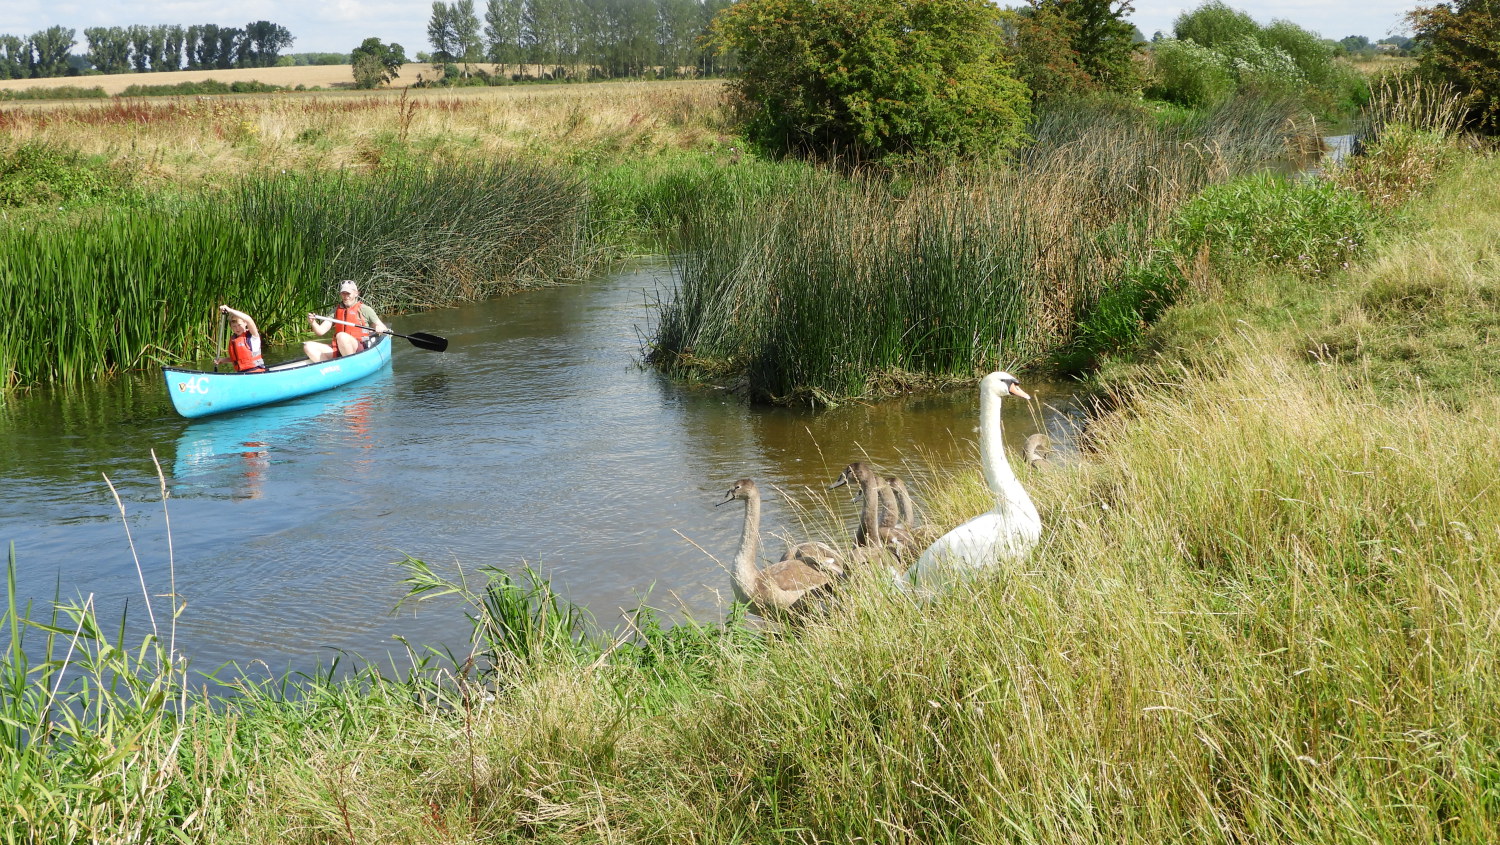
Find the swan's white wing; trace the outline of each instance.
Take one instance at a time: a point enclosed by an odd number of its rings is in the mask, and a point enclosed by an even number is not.
[[[1022,556],[1033,546],[1040,537],[1040,522],[1012,512],[1003,514],[996,511],[989,511],[967,521],[938,539],[922,554],[911,570],[911,577],[923,592],[937,592],[996,564],[1001,558]]]

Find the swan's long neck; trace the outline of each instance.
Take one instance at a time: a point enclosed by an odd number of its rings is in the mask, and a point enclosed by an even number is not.
[[[997,498],[997,510],[1014,508],[1029,512],[1035,519],[1036,512],[1030,498],[1016,477],[1005,455],[1001,414],[1002,398],[996,390],[986,389],[981,392],[980,403],[980,449],[982,470],[988,485]]]
[[[746,505],[741,544],[733,562],[732,583],[736,590],[738,600],[748,602],[755,595],[760,572],[756,562],[760,542],[759,529],[761,506],[758,491],[752,490],[746,501]]]
[[[898,504],[901,519],[909,529],[916,527],[916,522],[914,506],[909,492],[904,486],[893,487],[892,490]]]

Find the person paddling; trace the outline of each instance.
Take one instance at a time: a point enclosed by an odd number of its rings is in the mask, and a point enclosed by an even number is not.
[[[390,332],[371,307],[360,299],[358,285],[352,280],[346,280],[341,283],[339,290],[341,301],[331,321],[309,312],[308,317],[313,331],[320,336],[326,334],[330,328],[338,327],[331,345],[315,341],[304,342],[304,351],[309,360],[316,363],[337,357],[351,355],[372,343],[376,338],[376,332]]]
[[[230,316],[233,335],[229,342],[226,358],[217,359],[216,363],[232,363],[236,372],[265,372],[266,368],[261,349],[261,337],[255,322],[247,313],[232,308],[222,303],[219,307],[220,313]]]

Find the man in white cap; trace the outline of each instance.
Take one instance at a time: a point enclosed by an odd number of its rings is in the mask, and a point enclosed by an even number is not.
[[[390,331],[371,307],[360,299],[357,284],[352,280],[343,280],[339,289],[341,303],[335,310],[332,321],[315,314],[308,314],[312,330],[318,335],[324,335],[332,328],[336,328],[333,345],[312,341],[304,342],[305,355],[315,363],[353,354],[373,342],[377,333],[386,333]]]

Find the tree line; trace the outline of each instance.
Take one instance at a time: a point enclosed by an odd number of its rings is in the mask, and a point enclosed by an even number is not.
[[[710,75],[725,71],[723,56],[703,44],[703,36],[715,14],[732,4],[732,0],[487,0],[482,19],[473,0],[435,1],[427,32],[432,51],[417,58],[437,64],[539,65],[548,69],[585,66],[593,76],[616,77],[693,74]]]
[[[71,51],[78,45],[75,29],[55,25],[24,38],[12,35],[0,35],[0,79],[42,78],[75,75],[91,70],[106,74],[137,72],[268,67],[276,64],[282,52],[296,40],[285,27],[262,19],[237,27],[208,24],[187,26],[167,25],[84,28],[88,51],[77,57]]]

